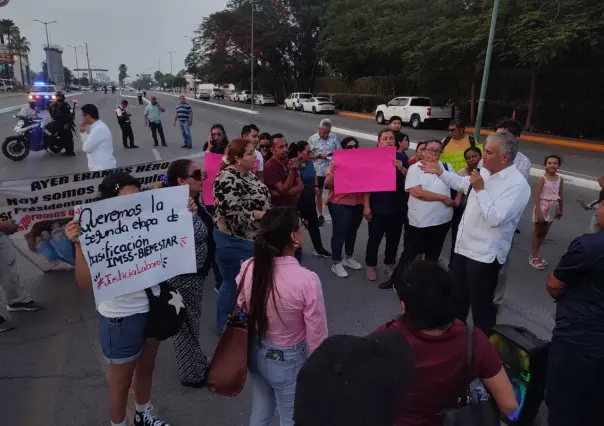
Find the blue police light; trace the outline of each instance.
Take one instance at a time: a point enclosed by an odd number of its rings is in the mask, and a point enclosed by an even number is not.
[[[44,96],[46,97],[44,98],[49,99],[49,96],[47,95]]]
[[[40,82],[36,81],[32,84],[35,86],[42,86],[46,84],[44,82]]]

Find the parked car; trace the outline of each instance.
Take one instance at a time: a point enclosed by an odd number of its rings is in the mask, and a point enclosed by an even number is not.
[[[0,82],[0,91],[8,92],[9,91],[14,91],[14,86],[12,81],[8,79],[1,79]]]
[[[249,90],[245,90],[241,92],[240,92],[237,97],[237,101],[240,102],[247,103],[251,103],[251,91]]]
[[[323,97],[314,97],[305,100],[301,103],[302,107],[302,111],[307,112],[311,112],[315,114],[324,112],[333,114],[335,111],[335,104],[329,98]]]
[[[288,110],[292,109],[298,111],[302,111],[302,103],[305,99],[309,99],[313,97],[312,93],[304,92],[296,92],[289,95],[285,100],[285,109]]]
[[[266,94],[261,94],[259,95],[255,95],[254,103],[257,105],[276,105],[276,103],[275,99],[272,95]]]
[[[224,94],[223,90],[218,88],[214,88],[212,91],[211,96],[214,99],[224,99]]]
[[[232,92],[230,96],[230,100],[234,102],[236,102],[238,98],[239,93],[237,92]]]
[[[395,98],[386,104],[379,105],[376,109],[375,117],[378,124],[385,124],[393,116],[397,116],[401,118],[403,123],[407,123],[416,129],[424,124],[437,122],[445,124],[452,118],[452,107],[440,106],[432,106],[431,99],[426,97],[403,96]]]
[[[211,93],[208,91],[200,91],[198,95],[198,99],[201,100],[209,101],[211,98]]]

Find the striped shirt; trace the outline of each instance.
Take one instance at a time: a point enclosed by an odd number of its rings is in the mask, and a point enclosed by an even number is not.
[[[178,120],[182,122],[186,122],[190,121],[190,117],[191,109],[190,105],[186,103],[182,104],[180,104],[176,107],[176,111],[178,118]]]

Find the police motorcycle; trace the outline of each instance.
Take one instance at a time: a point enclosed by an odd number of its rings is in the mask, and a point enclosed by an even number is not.
[[[64,147],[61,140],[60,131],[52,133],[47,130],[42,118],[35,114],[26,116],[17,114],[12,116],[18,120],[14,129],[15,135],[7,137],[2,144],[2,152],[5,157],[13,161],[22,161],[28,156],[31,151],[35,152],[45,150],[50,154],[59,154]],[[78,102],[74,99],[72,110],[72,123],[75,118],[75,109]]]

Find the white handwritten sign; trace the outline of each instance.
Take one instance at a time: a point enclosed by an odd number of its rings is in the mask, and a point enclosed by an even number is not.
[[[116,197],[77,207],[75,212],[80,221],[83,233],[80,238],[81,247],[90,269],[95,297],[97,306],[103,301],[122,295],[145,289],[178,275],[196,272],[196,265],[192,213],[188,211],[189,186],[179,186]]]

